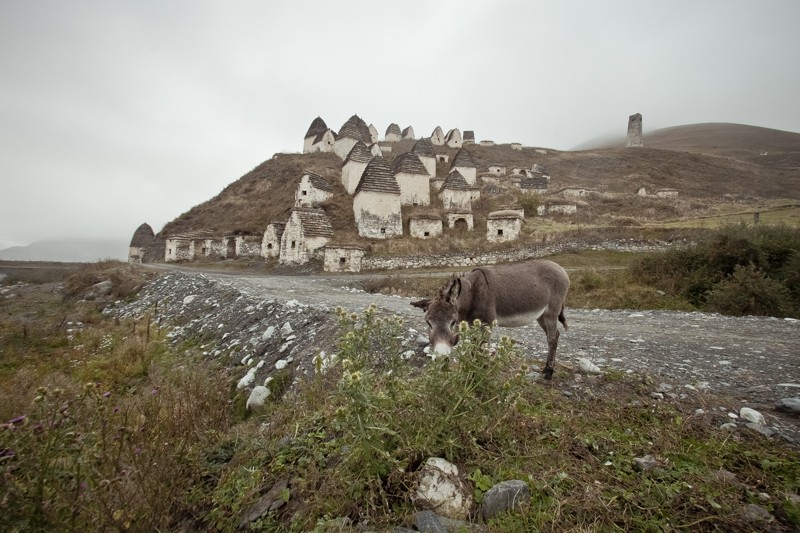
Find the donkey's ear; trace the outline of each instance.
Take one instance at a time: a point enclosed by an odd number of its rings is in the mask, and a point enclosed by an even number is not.
[[[423,299],[421,300],[409,302],[412,306],[417,307],[423,310],[423,311],[427,311],[431,301],[431,299]]]
[[[460,278],[456,278],[458,279],[453,280],[451,284],[447,290],[447,295],[446,300],[453,304],[456,304],[461,291],[461,282]]]

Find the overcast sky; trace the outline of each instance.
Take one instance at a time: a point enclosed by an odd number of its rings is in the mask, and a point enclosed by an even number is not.
[[[354,113],[376,126],[382,137],[389,123],[414,127],[417,136],[429,136],[435,127],[475,130],[476,138],[566,150],[608,133],[624,135],[629,114],[642,113],[644,130],[700,122],[734,122],[800,132],[800,1],[677,0],[673,1],[416,1],[389,2],[102,0],[0,0],[0,249],[39,240],[81,237],[128,242],[138,224],[147,221],[157,233],[165,223],[209,198],[276,152],[301,152],[304,133],[317,115],[336,131]]]

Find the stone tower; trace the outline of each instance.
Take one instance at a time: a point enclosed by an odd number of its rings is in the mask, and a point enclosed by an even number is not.
[[[642,116],[639,112],[630,116],[629,119],[626,143],[626,147],[643,147],[642,136]]]

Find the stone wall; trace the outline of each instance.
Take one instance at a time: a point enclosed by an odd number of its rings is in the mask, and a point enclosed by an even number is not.
[[[362,270],[389,270],[423,268],[472,268],[476,266],[519,261],[543,257],[559,253],[576,250],[609,250],[631,252],[641,252],[662,251],[675,245],[663,242],[638,241],[632,240],[608,241],[592,246],[588,246],[584,243],[562,243],[505,251],[491,251],[473,255],[463,254],[450,254],[402,257],[365,257],[362,261]]]

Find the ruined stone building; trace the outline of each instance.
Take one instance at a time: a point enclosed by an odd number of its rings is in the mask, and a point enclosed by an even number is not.
[[[402,133],[399,126],[395,123],[391,123],[388,127],[386,131],[384,140],[387,142],[396,142],[402,140]]]
[[[401,134],[402,139],[407,139],[414,140],[415,136],[414,131],[412,126],[408,126],[402,130],[402,136]]]
[[[474,144],[475,142],[475,136],[474,131],[470,130],[465,130],[463,133],[463,144]]]
[[[528,177],[522,178],[519,183],[520,192],[527,194],[543,194],[547,192],[549,181],[547,177],[539,175],[540,176]]]
[[[336,136],[334,151],[343,161],[356,143],[360,141],[367,145],[372,144],[372,135],[366,123],[358,115],[353,115],[344,123]]]
[[[150,225],[146,223],[142,223],[135,231],[129,245],[128,262],[135,263],[147,263],[154,260],[159,256],[155,235]]]
[[[463,141],[460,130],[457,128],[453,128],[445,135],[444,140],[444,144],[451,148],[462,148]]]
[[[430,138],[432,144],[438,146],[443,146],[445,143],[445,138],[444,133],[441,127],[437,126],[433,131]]]
[[[382,157],[374,157],[367,166],[356,189],[353,200],[354,215],[359,235],[363,237],[383,239],[402,235],[401,191],[389,165]]]
[[[350,195],[353,195],[357,186],[361,179],[364,169],[374,156],[363,142],[359,141],[353,147],[343,162],[341,179],[344,187]]]
[[[501,210],[490,213],[487,217],[487,226],[486,239],[490,242],[505,242],[518,239],[520,234],[523,220],[523,216],[518,211],[512,210]]]
[[[400,189],[401,197],[401,205],[423,205],[425,206],[430,204],[430,178],[427,169],[422,163],[417,155],[411,152],[407,152],[394,158],[392,162],[392,172]]]
[[[263,235],[261,248],[262,256],[267,259],[278,257],[280,253],[281,240],[286,224],[283,222],[271,222],[267,227]]]
[[[477,167],[470,153],[465,148],[461,148],[456,154],[451,163],[450,169],[452,173],[453,170],[457,170],[470,186],[475,186],[477,179]]]
[[[423,138],[415,142],[415,143],[411,150],[412,153],[416,154],[427,170],[429,177],[432,178],[436,176],[436,158],[431,141],[427,138]]]
[[[330,244],[325,247],[324,258],[324,270],[328,272],[357,272],[361,271],[362,260],[366,252],[364,248],[358,245],[340,244]]]
[[[474,228],[474,218],[472,213],[467,211],[451,211],[444,214],[447,220],[448,228],[457,230],[458,231],[472,231]]]
[[[628,128],[627,132],[626,147],[643,147],[642,134],[642,115],[639,113],[629,116]]]
[[[300,207],[315,207],[333,196],[333,188],[329,182],[324,178],[306,169],[303,173],[295,194],[295,206]]]
[[[443,224],[440,216],[433,214],[417,214],[409,217],[409,233],[412,237],[422,239],[427,239],[436,237],[442,234],[443,230]]]
[[[333,229],[327,215],[321,210],[301,208],[297,208],[292,210],[281,237],[279,260],[280,264],[305,264],[317,254],[322,255],[322,250],[333,236]]]
[[[322,152],[328,152],[332,151],[335,143],[335,132],[329,129],[322,118],[316,117],[313,121],[306,134],[304,140],[303,153]]]
[[[448,175],[438,195],[442,202],[446,211],[470,212],[473,195],[473,190],[457,169],[453,169]]]
[[[488,168],[489,173],[491,173],[498,176],[502,176],[506,174],[506,167],[505,165],[497,164],[490,164]]]

